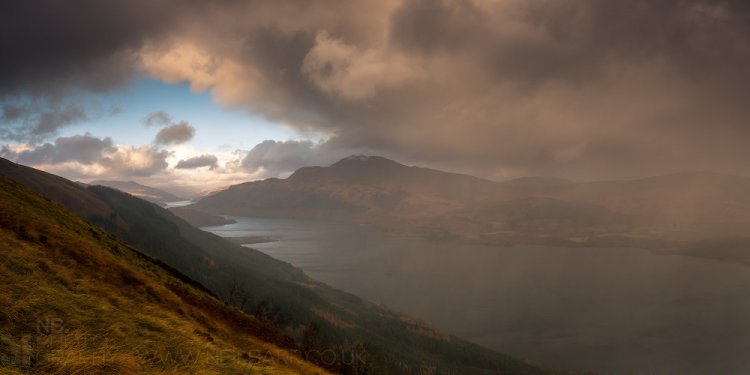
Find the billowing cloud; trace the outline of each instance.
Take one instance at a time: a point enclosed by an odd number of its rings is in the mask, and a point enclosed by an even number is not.
[[[52,143],[47,143],[15,153],[11,152],[10,149],[6,149],[9,156],[21,163],[30,165],[51,164],[73,161],[83,164],[89,165],[99,160],[102,154],[116,151],[110,138],[99,139],[88,134],[58,138]]]
[[[87,134],[68,137],[59,137],[54,142],[37,145],[4,146],[0,151],[0,156],[13,160],[19,163],[36,167],[74,179],[93,177],[138,177],[151,176],[165,171],[168,166],[166,159],[170,156],[170,152],[149,146],[139,146],[115,145],[110,138],[99,138]]]
[[[746,146],[750,133],[750,108],[745,104],[750,96],[750,2],[731,0],[604,1],[592,0],[518,0],[496,1],[466,0],[309,1],[195,2],[176,6],[169,0],[127,2],[115,5],[79,0],[73,4],[34,6],[15,1],[0,11],[0,46],[8,57],[0,63],[0,94],[55,92],[66,86],[98,91],[120,84],[137,72],[168,82],[188,82],[194,91],[210,91],[219,105],[245,108],[298,129],[330,135],[326,149],[363,148],[409,161],[503,177],[525,174],[561,175],[576,178],[622,177],[696,168],[746,174]],[[74,9],[94,9],[84,15]],[[112,36],[102,44],[100,35]]]
[[[192,139],[195,133],[195,129],[191,125],[184,121],[165,127],[158,132],[155,138],[155,143],[164,145],[173,144],[179,144],[184,143]]]
[[[166,160],[169,156],[170,152],[166,150],[162,150],[149,146],[143,145],[138,147],[134,146],[122,146],[118,147],[116,152],[104,155],[99,163],[104,169],[102,175],[126,177],[142,177],[151,176],[163,172],[167,169],[168,165]]]
[[[150,75],[169,83],[189,82],[193,92],[200,92],[211,89],[214,96],[221,103],[228,106],[241,106],[256,94],[258,87],[257,81],[261,80],[260,73],[251,66],[243,66],[232,58],[212,55],[210,51],[199,47],[189,41],[181,40],[165,44],[161,43],[149,44],[141,51],[141,63],[145,72]]]
[[[177,169],[194,169],[204,167],[209,167],[210,171],[218,167],[218,158],[214,155],[207,154],[203,154],[198,156],[192,157],[187,159],[179,160],[175,167]]]
[[[324,143],[317,143],[307,140],[299,141],[295,140],[283,141],[265,140],[252,148],[241,161],[241,166],[250,171],[261,171],[264,177],[275,177],[289,173],[303,166],[328,165],[345,156],[345,151],[328,149]]]
[[[315,45],[304,58],[302,66],[302,70],[323,92],[339,96],[346,99],[354,100],[372,97],[378,89],[393,88],[411,80],[419,79],[423,72],[416,62],[411,60],[404,55],[378,49],[360,50],[355,46],[349,45],[340,40],[333,39],[326,31],[318,33],[315,39]]]

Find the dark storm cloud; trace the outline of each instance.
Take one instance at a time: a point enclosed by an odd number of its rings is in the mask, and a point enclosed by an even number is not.
[[[202,155],[178,161],[175,167],[177,169],[194,169],[204,167],[209,167],[210,171],[218,167],[218,158],[214,155],[206,154],[202,154]]]
[[[0,6],[0,47],[4,58],[0,60],[0,96],[22,92],[38,95],[60,94],[72,87],[99,91],[111,88],[129,80],[136,67],[137,53],[145,38],[157,36],[170,28],[182,9],[172,1],[156,0],[135,0],[115,2],[105,2],[93,0],[79,0],[62,2],[52,0],[3,2]]]
[[[199,11],[205,5],[198,1],[150,0],[132,0],[108,3],[94,0],[79,0],[69,1],[39,0],[41,1],[0,2],[0,73],[0,104],[7,100],[32,102],[34,108],[27,108],[27,116],[38,117],[38,121],[26,121],[14,124],[0,123],[0,138],[22,141],[40,141],[54,134],[56,129],[69,123],[85,119],[81,106],[63,102],[77,95],[90,92],[101,92],[120,88],[132,80],[139,70],[139,52],[146,40],[158,39],[170,31],[185,14]],[[66,108],[60,108],[62,101]]]
[[[750,7],[747,2],[711,0],[661,1],[636,0],[627,2],[590,0],[543,0],[524,2],[506,2],[506,6],[482,6],[470,1],[440,1],[419,0],[408,2],[392,16],[391,40],[401,48],[432,56],[442,53],[470,53],[480,61],[493,64],[487,67],[497,72],[507,80],[597,79],[600,68],[616,60],[643,62],[658,58],[665,59],[689,73],[702,74],[709,73],[719,64],[737,67],[748,57],[743,38],[750,30]],[[508,12],[506,19],[512,25],[498,25],[502,11]]]
[[[164,145],[173,144],[182,144],[192,139],[195,133],[195,129],[191,125],[184,121],[165,127],[158,132],[155,138],[155,143]]]
[[[1,44],[9,61],[0,62],[1,92],[50,92],[69,86],[97,90],[125,81],[135,70],[169,82],[187,81],[195,91],[210,90],[217,102],[230,107],[243,107],[299,129],[332,136],[326,149],[365,149],[415,162],[481,173],[501,178],[521,174],[555,174],[583,178],[657,173],[695,168],[744,173],[745,147],[749,135],[750,111],[746,104],[750,91],[750,2],[731,0],[610,1],[592,0],[538,0],[478,1],[468,0],[347,2],[317,1],[234,1],[207,3],[134,2],[113,4],[94,2],[55,3],[37,12],[19,2],[4,5]],[[95,12],[77,12],[87,6]],[[263,163],[274,165],[268,156]]]

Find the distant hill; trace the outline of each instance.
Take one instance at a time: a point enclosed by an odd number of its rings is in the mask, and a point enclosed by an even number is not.
[[[480,201],[495,197],[497,193],[497,183],[467,175],[444,172],[432,169],[412,166],[407,166],[379,156],[350,156],[339,161],[328,167],[306,167],[298,169],[287,179],[292,184],[315,186],[339,184],[372,186],[387,190],[407,191],[413,194],[429,196],[453,201],[470,202]]]
[[[385,229],[446,239],[504,244],[511,243],[535,243],[568,245],[663,246],[664,242],[693,240],[745,234],[750,228],[750,178],[708,173],[684,173],[633,180],[585,182],[535,177],[496,182],[470,176],[405,165],[378,156],[351,156],[329,166],[300,168],[287,179],[270,179],[240,184],[199,200],[192,208],[216,214],[330,219],[373,224]]]
[[[327,167],[306,167],[298,169],[287,179],[270,179],[235,185],[199,200],[193,207],[210,212],[245,215],[340,218],[363,220],[376,215],[417,216],[438,214],[461,208],[466,204],[496,198],[500,192],[497,183],[466,175],[450,173],[424,168],[406,166],[382,157],[370,156],[352,156]]]
[[[83,186],[50,174],[0,159],[0,174],[23,184],[34,184],[33,190],[67,207],[75,208],[77,214],[137,249],[163,262],[206,288],[227,303],[235,306],[267,323],[290,337],[306,359],[342,374],[374,373],[379,374],[485,374],[489,373],[542,374],[546,372],[517,359],[486,349],[453,336],[438,332],[422,323],[312,280],[299,270],[258,251],[237,245],[215,235],[199,230],[166,210],[128,194],[102,186]],[[333,363],[320,357],[324,351],[338,353]],[[358,359],[353,361],[351,354],[356,353]]]
[[[326,374],[324,370],[291,354],[299,349],[289,337],[263,321],[226,305],[204,288],[170,267],[145,255],[102,230],[82,220],[64,208],[5,176],[0,176],[0,276],[3,281],[0,291],[0,324],[3,373],[101,374],[230,373]]]
[[[185,199],[163,190],[143,185],[134,181],[95,180],[90,182],[89,185],[98,185],[110,187],[127,193],[137,197],[143,199],[156,203],[163,206],[165,203],[170,202],[184,201]]]

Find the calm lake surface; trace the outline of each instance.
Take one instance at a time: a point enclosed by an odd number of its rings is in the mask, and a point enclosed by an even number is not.
[[[660,255],[637,249],[537,247],[526,246],[504,247],[443,243],[422,239],[391,236],[374,229],[330,222],[239,217],[230,216],[238,223],[204,229],[225,237],[268,236],[278,240],[250,246],[301,268],[312,278],[418,318],[437,328],[499,351],[528,359],[537,364],[574,370],[591,370],[606,374],[750,374],[750,268],[736,264],[670,255]]]

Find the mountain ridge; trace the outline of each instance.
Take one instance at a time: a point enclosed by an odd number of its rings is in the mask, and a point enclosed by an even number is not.
[[[373,224],[384,229],[431,237],[437,235],[473,242],[504,244],[521,242],[538,244],[632,246],[662,247],[667,242],[696,240],[714,237],[739,235],[750,228],[750,178],[717,173],[697,172],[682,172],[638,179],[580,182],[557,178],[529,177],[497,182],[468,175],[406,165],[378,156],[355,155],[343,159],[327,167],[302,167],[286,179],[270,179],[239,184],[200,200],[190,207],[215,214],[326,219]],[[519,226],[529,229],[522,232],[515,231],[510,206],[495,203],[514,202],[516,206],[530,203],[529,198],[552,199],[561,202],[539,201],[551,210],[545,226],[557,233],[555,238],[539,236],[540,228],[532,229],[534,223],[530,222]],[[554,215],[555,207],[564,203],[574,215],[586,216],[591,213],[591,205],[599,207],[600,220],[589,221],[571,220]],[[603,210],[619,215],[623,220],[614,222],[603,218],[614,217]],[[498,209],[493,214],[481,208],[488,205]]]

